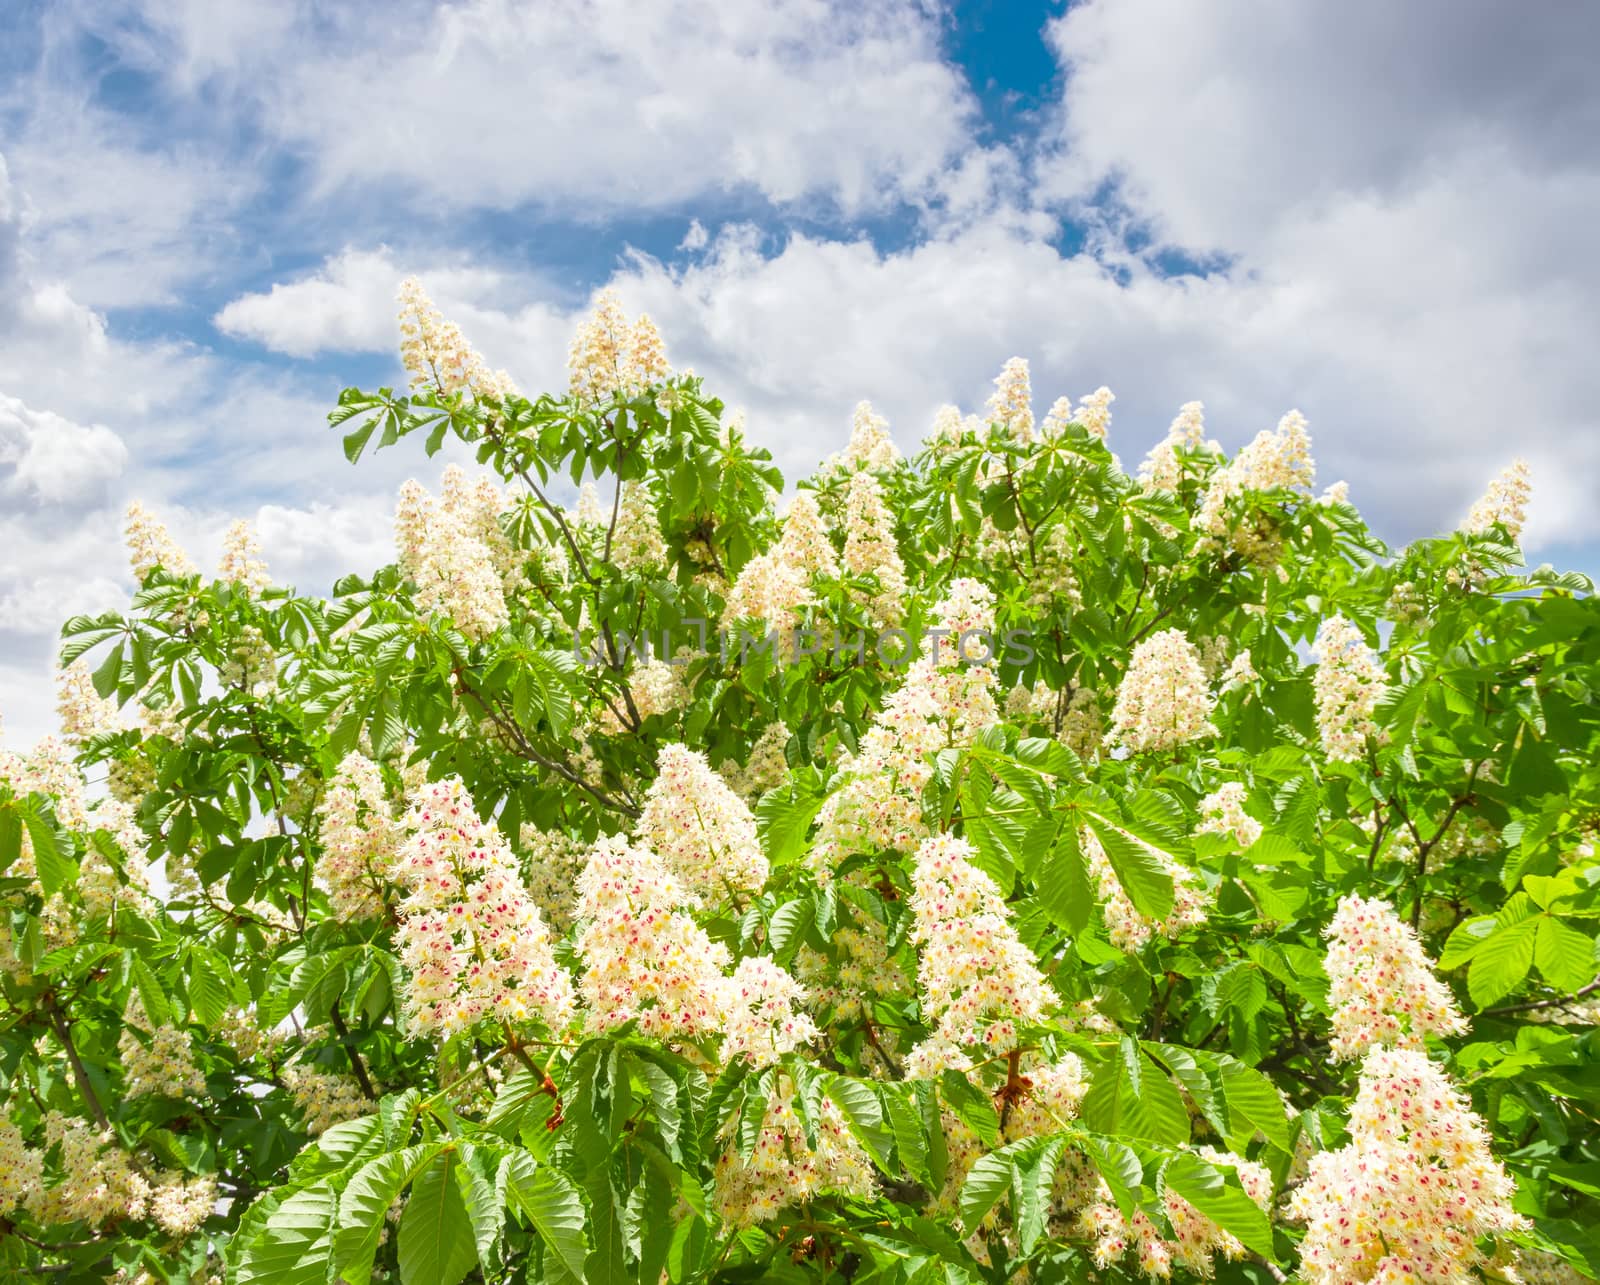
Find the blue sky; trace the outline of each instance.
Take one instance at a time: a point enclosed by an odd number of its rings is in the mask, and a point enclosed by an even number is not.
[[[1069,4],[912,0],[625,4],[618,0],[472,0],[328,6],[302,0],[28,0],[0,14],[0,541],[0,710],[18,741],[47,729],[51,639],[64,615],[126,601],[118,515],[141,496],[207,561],[232,517],[254,517],[278,576],[309,589],[387,558],[393,488],[442,464],[396,451],[349,470],[323,417],[340,386],[395,379],[393,288],[416,273],[487,358],[530,390],[562,383],[566,338],[593,289],[609,284],[658,318],[675,361],[705,374],[793,475],[842,444],[854,402],[868,397],[912,448],[943,401],[976,410],[1005,358],[1029,357],[1039,405],[1109,385],[1116,394],[1111,445],[1133,465],[1186,400],[1206,402],[1209,432],[1234,449],[1294,406],[1310,418],[1322,483],[1343,478],[1378,529],[1395,542],[1451,526],[1512,455],[1528,457],[1536,483],[1528,540],[1533,559],[1600,571],[1599,262],[1590,230],[1600,209],[1600,94],[1585,57],[1600,44],[1600,11],[1586,5],[1527,9],[1480,0],[1281,7],[1252,0],[1089,0]]]

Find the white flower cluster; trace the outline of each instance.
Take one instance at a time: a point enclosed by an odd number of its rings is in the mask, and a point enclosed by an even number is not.
[[[125,541],[135,579],[142,581],[158,567],[170,575],[181,578],[195,574],[196,568],[170,535],[165,526],[138,501],[132,501],[126,512]]]
[[[656,507],[646,486],[636,482],[623,483],[611,548],[611,560],[618,569],[628,573],[639,573],[662,567],[666,561],[666,549]]]
[[[1005,429],[1021,444],[1029,444],[1034,438],[1034,418],[1031,401],[1030,369],[1026,358],[1013,357],[1006,361],[995,381],[995,391],[991,396],[986,408],[986,416],[989,422]]]
[[[570,976],[554,959],[550,937],[509,847],[497,827],[481,822],[459,777],[421,785],[402,823],[410,834],[394,865],[394,879],[404,892],[397,945],[408,974],[405,999],[407,1018],[418,1033],[437,1032],[447,1037],[485,1020],[520,1022],[536,1017],[550,1030],[562,1030],[571,1019],[574,1003]]]
[[[205,1094],[205,1079],[195,1060],[192,1036],[186,1029],[170,1024],[152,1025],[136,993],[129,1001],[124,1016],[124,1029],[119,1037],[118,1050],[123,1072],[123,1092],[130,1098],[153,1095],[176,1099],[200,1098]]]
[[[1125,1219],[1102,1182],[1099,1199],[1083,1213],[1082,1228],[1095,1239],[1091,1255],[1102,1269],[1110,1266],[1131,1250],[1136,1253],[1141,1271],[1151,1278],[1169,1279],[1175,1265],[1206,1279],[1214,1277],[1216,1256],[1235,1261],[1245,1256],[1245,1246],[1233,1235],[1171,1190],[1163,1192],[1161,1204],[1173,1233],[1169,1239],[1150,1216],[1139,1208]],[[1272,1176],[1264,1165],[1203,1145],[1196,1153],[1213,1163],[1235,1169],[1245,1193],[1265,1212],[1270,1210],[1273,1191]]]
[[[1330,941],[1326,961],[1333,1031],[1332,1054],[1337,1061],[1359,1058],[1378,1046],[1421,1048],[1425,1035],[1461,1035],[1468,1027],[1450,990],[1437,977],[1413,929],[1398,918],[1389,902],[1351,894],[1343,898],[1325,932]]]
[[[444,394],[463,392],[476,396],[489,396],[501,401],[516,394],[516,388],[505,371],[491,371],[466,340],[457,326],[443,318],[417,279],[408,277],[399,287],[401,354],[413,390],[434,389]]]
[[[352,1076],[320,1070],[313,1066],[296,1063],[284,1068],[279,1076],[294,1102],[309,1135],[319,1135],[338,1124],[372,1113],[377,1107],[365,1097],[358,1082]]]
[[[703,755],[680,744],[667,744],[659,751],[656,778],[649,787],[637,827],[637,836],[661,856],[670,871],[699,897],[713,903],[759,890],[766,882],[769,866],[761,848],[754,818],[746,805],[711,767]]]
[[[1242,782],[1227,782],[1200,800],[1199,809],[1201,820],[1196,832],[1230,835],[1240,848],[1248,848],[1260,838],[1263,828],[1261,823],[1247,813],[1244,807],[1246,792]]]
[[[1248,492],[1259,492],[1283,488],[1309,494],[1314,483],[1315,468],[1310,452],[1311,443],[1305,418],[1293,409],[1283,417],[1275,431],[1262,430],[1230,463],[1214,476],[1206,493],[1196,522],[1197,528],[1214,536],[1224,535],[1228,528],[1227,506],[1229,501]]]
[[[736,794],[748,802],[785,782],[790,772],[785,750],[792,734],[788,726],[780,720],[768,725],[753,744],[742,767],[724,763],[722,774]]]
[[[1139,469],[1139,476],[1148,491],[1176,491],[1183,476],[1183,462],[1178,453],[1180,448],[1187,452],[1198,452],[1204,449],[1220,454],[1220,446],[1214,442],[1208,443],[1205,437],[1204,408],[1201,402],[1193,401],[1183,405],[1170,426],[1167,436],[1149,452]]]
[[[842,452],[830,457],[823,467],[824,471],[856,470],[863,469],[876,471],[891,468],[900,460],[901,455],[888,430],[887,420],[875,414],[870,403],[863,400],[853,409],[850,439]]]
[[[251,523],[241,519],[232,523],[226,532],[223,553],[219,564],[218,579],[240,589],[251,598],[258,597],[271,583],[267,567],[260,555],[261,550],[259,540]]]
[[[452,464],[444,472],[438,503],[414,479],[401,486],[395,520],[398,564],[416,585],[419,610],[447,615],[466,638],[478,642],[509,622],[506,590],[517,586],[520,570],[516,557],[500,527],[498,517],[502,496],[487,476],[469,484],[464,471]]]
[[[714,1205],[721,1218],[733,1227],[744,1227],[771,1220],[781,1209],[806,1203],[824,1193],[840,1193],[861,1198],[870,1197],[875,1187],[872,1168],[863,1148],[851,1133],[838,1107],[830,1099],[822,1098],[816,1124],[817,1147],[811,1147],[794,1101],[794,1086],[787,1076],[782,1076],[769,1102],[751,1157],[743,1158],[736,1137],[725,1137],[725,1149],[716,1164]]]
[[[642,314],[630,324],[616,292],[608,288],[596,295],[591,313],[579,327],[572,342],[568,363],[571,395],[583,401],[606,402],[614,396],[633,398],[651,386],[663,383],[672,376],[660,334],[650,316]]]
[[[926,835],[919,798],[933,771],[927,756],[936,750],[963,745],[1000,720],[993,693],[997,680],[993,659],[983,663],[963,662],[955,642],[964,632],[993,631],[993,593],[973,579],[955,580],[933,614],[946,635],[910,665],[902,685],[889,695],[855,752],[840,763],[840,782],[818,812],[818,829],[808,861],[820,879],[830,879],[834,867],[852,853],[880,850],[910,852]]]
[[[1461,528],[1464,533],[1481,535],[1490,533],[1496,525],[1502,526],[1514,541],[1520,537],[1526,519],[1527,507],[1531,494],[1531,481],[1529,469],[1524,459],[1515,459],[1490,485],[1484,496],[1475,503]]]
[[[88,665],[81,659],[56,672],[58,718],[63,736],[68,742],[79,743],[119,729],[118,708],[114,701],[100,697],[94,686]]]
[[[1312,1155],[1307,1178],[1290,1196],[1289,1214],[1307,1225],[1301,1249],[1300,1276],[1310,1285],[1413,1282],[1442,1285],[1475,1280],[1488,1261],[1478,1244],[1483,1238],[1523,1231],[1529,1224],[1512,1209],[1513,1183],[1491,1151],[1489,1136],[1466,1099],[1437,1065],[1418,1049],[1373,1047],[1363,1062],[1358,1093],[1349,1118],[1350,1141],[1345,1147]]]
[[[316,810],[321,847],[315,871],[318,884],[327,892],[335,914],[342,920],[357,920],[382,915],[392,862],[406,836],[390,800],[380,765],[354,750],[343,759],[322,794]]]
[[[1018,1026],[1038,1025],[1060,1002],[1045,982],[1032,953],[1023,945],[1012,926],[1003,896],[993,880],[970,862],[974,852],[966,840],[939,833],[923,841],[914,856],[911,939],[919,954],[918,982],[923,1019],[934,1026],[934,1033],[911,1053],[906,1066],[912,1076],[928,1076],[952,1066],[962,1069],[969,1065],[964,1050],[977,1049],[985,1054],[1008,1053],[1018,1045]]]
[[[590,1031],[604,1032],[635,1021],[640,1034],[672,1043],[699,1043],[723,1036],[721,1058],[765,1066],[816,1037],[817,1029],[801,1007],[807,993],[786,971],[764,956],[744,960],[730,977],[726,972],[732,958],[726,947],[713,941],[691,916],[702,904],[646,843],[614,836],[595,843],[579,882],[577,951],[586,964],[579,983]]]
[[[1187,929],[1203,924],[1207,917],[1208,898],[1198,876],[1163,852],[1124,832],[1126,841],[1146,849],[1173,881],[1174,899],[1172,908],[1164,919],[1151,919],[1140,913],[1126,893],[1100,840],[1093,830],[1086,827],[1080,831],[1080,838],[1090,877],[1095,881],[1110,942],[1123,951],[1136,951],[1158,935],[1174,939]]]
[[[1169,750],[1195,740],[1214,735],[1216,730],[1210,721],[1213,706],[1198,652],[1181,629],[1169,629],[1156,633],[1136,646],[1116,696],[1107,743],[1122,746],[1134,752]]]
[[[525,854],[528,870],[528,888],[546,923],[556,933],[565,934],[574,924],[577,893],[577,879],[586,862],[587,846],[559,831],[543,830],[525,823],[519,833],[519,846]]]
[[[874,623],[887,626],[897,623],[903,614],[907,593],[904,565],[895,539],[894,519],[887,506],[881,485],[872,473],[863,471],[851,475],[847,494],[843,567],[852,576],[874,578],[877,592],[866,595],[863,603]]]
[[[1321,623],[1311,652],[1317,663],[1313,681],[1319,735],[1324,750],[1333,761],[1358,761],[1365,753],[1368,739],[1379,733],[1373,715],[1386,688],[1382,666],[1366,644],[1359,629],[1342,615],[1335,615]]]

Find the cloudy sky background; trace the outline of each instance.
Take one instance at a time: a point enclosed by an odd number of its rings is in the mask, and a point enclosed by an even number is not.
[[[608,283],[659,320],[674,362],[702,372],[794,476],[843,443],[853,402],[869,397],[909,450],[945,400],[978,410],[1004,358],[1029,357],[1038,405],[1108,384],[1116,394],[1111,444],[1130,465],[1160,436],[1182,401],[1204,400],[1211,432],[1232,450],[1294,406],[1310,417],[1322,484],[1342,478],[1381,533],[1395,542],[1450,527],[1513,454],[1531,461],[1537,494],[1526,541],[1533,559],[1600,572],[1600,77],[1600,7],[1437,0],[1286,6],[1263,0],[1117,0],[1113,3],[535,0],[330,5],[298,0],[19,0],[0,15],[0,703],[12,745],[50,730],[49,664],[61,619],[127,601],[120,510],[140,496],[209,564],[232,517],[256,519],[275,575],[308,591],[389,560],[393,488],[413,472],[432,483],[442,463],[406,446],[347,467],[324,416],[342,386],[398,381],[393,289],[414,272],[485,356],[530,390],[562,385],[568,334],[595,289]]]

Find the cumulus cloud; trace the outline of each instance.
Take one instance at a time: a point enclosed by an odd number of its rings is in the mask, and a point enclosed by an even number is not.
[[[48,411],[34,411],[20,400],[0,394],[0,466],[9,466],[11,474],[6,487],[49,504],[82,503],[103,496],[106,484],[121,475],[127,461],[127,450],[119,436],[103,425],[84,426]]]

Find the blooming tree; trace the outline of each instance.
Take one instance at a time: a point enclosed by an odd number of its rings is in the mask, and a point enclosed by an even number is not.
[[[202,573],[145,507],[128,512],[132,611],[68,621],[60,660],[60,736],[0,753],[0,1267],[14,1279],[202,1282],[1061,1281],[1436,1282],[1585,1280],[1600,1266],[1600,857],[1600,611],[1582,577],[1518,570],[1529,479],[1514,465],[1452,534],[1391,551],[1368,530],[1340,483],[1316,494],[1309,425],[1294,412],[1228,459],[1190,402],[1132,476],[1118,463],[1109,389],[1035,413],[1027,363],[1007,362],[981,415],[946,406],[910,456],[862,402],[847,445],[786,499],[777,469],[696,376],[673,372],[657,328],[604,296],[574,341],[565,393],[525,397],[409,281],[401,292],[406,392],[346,390],[333,414],[348,454],[460,443],[478,464],[407,483],[396,498],[394,561],[309,598],[275,581],[247,524],[232,527],[217,574]]]

